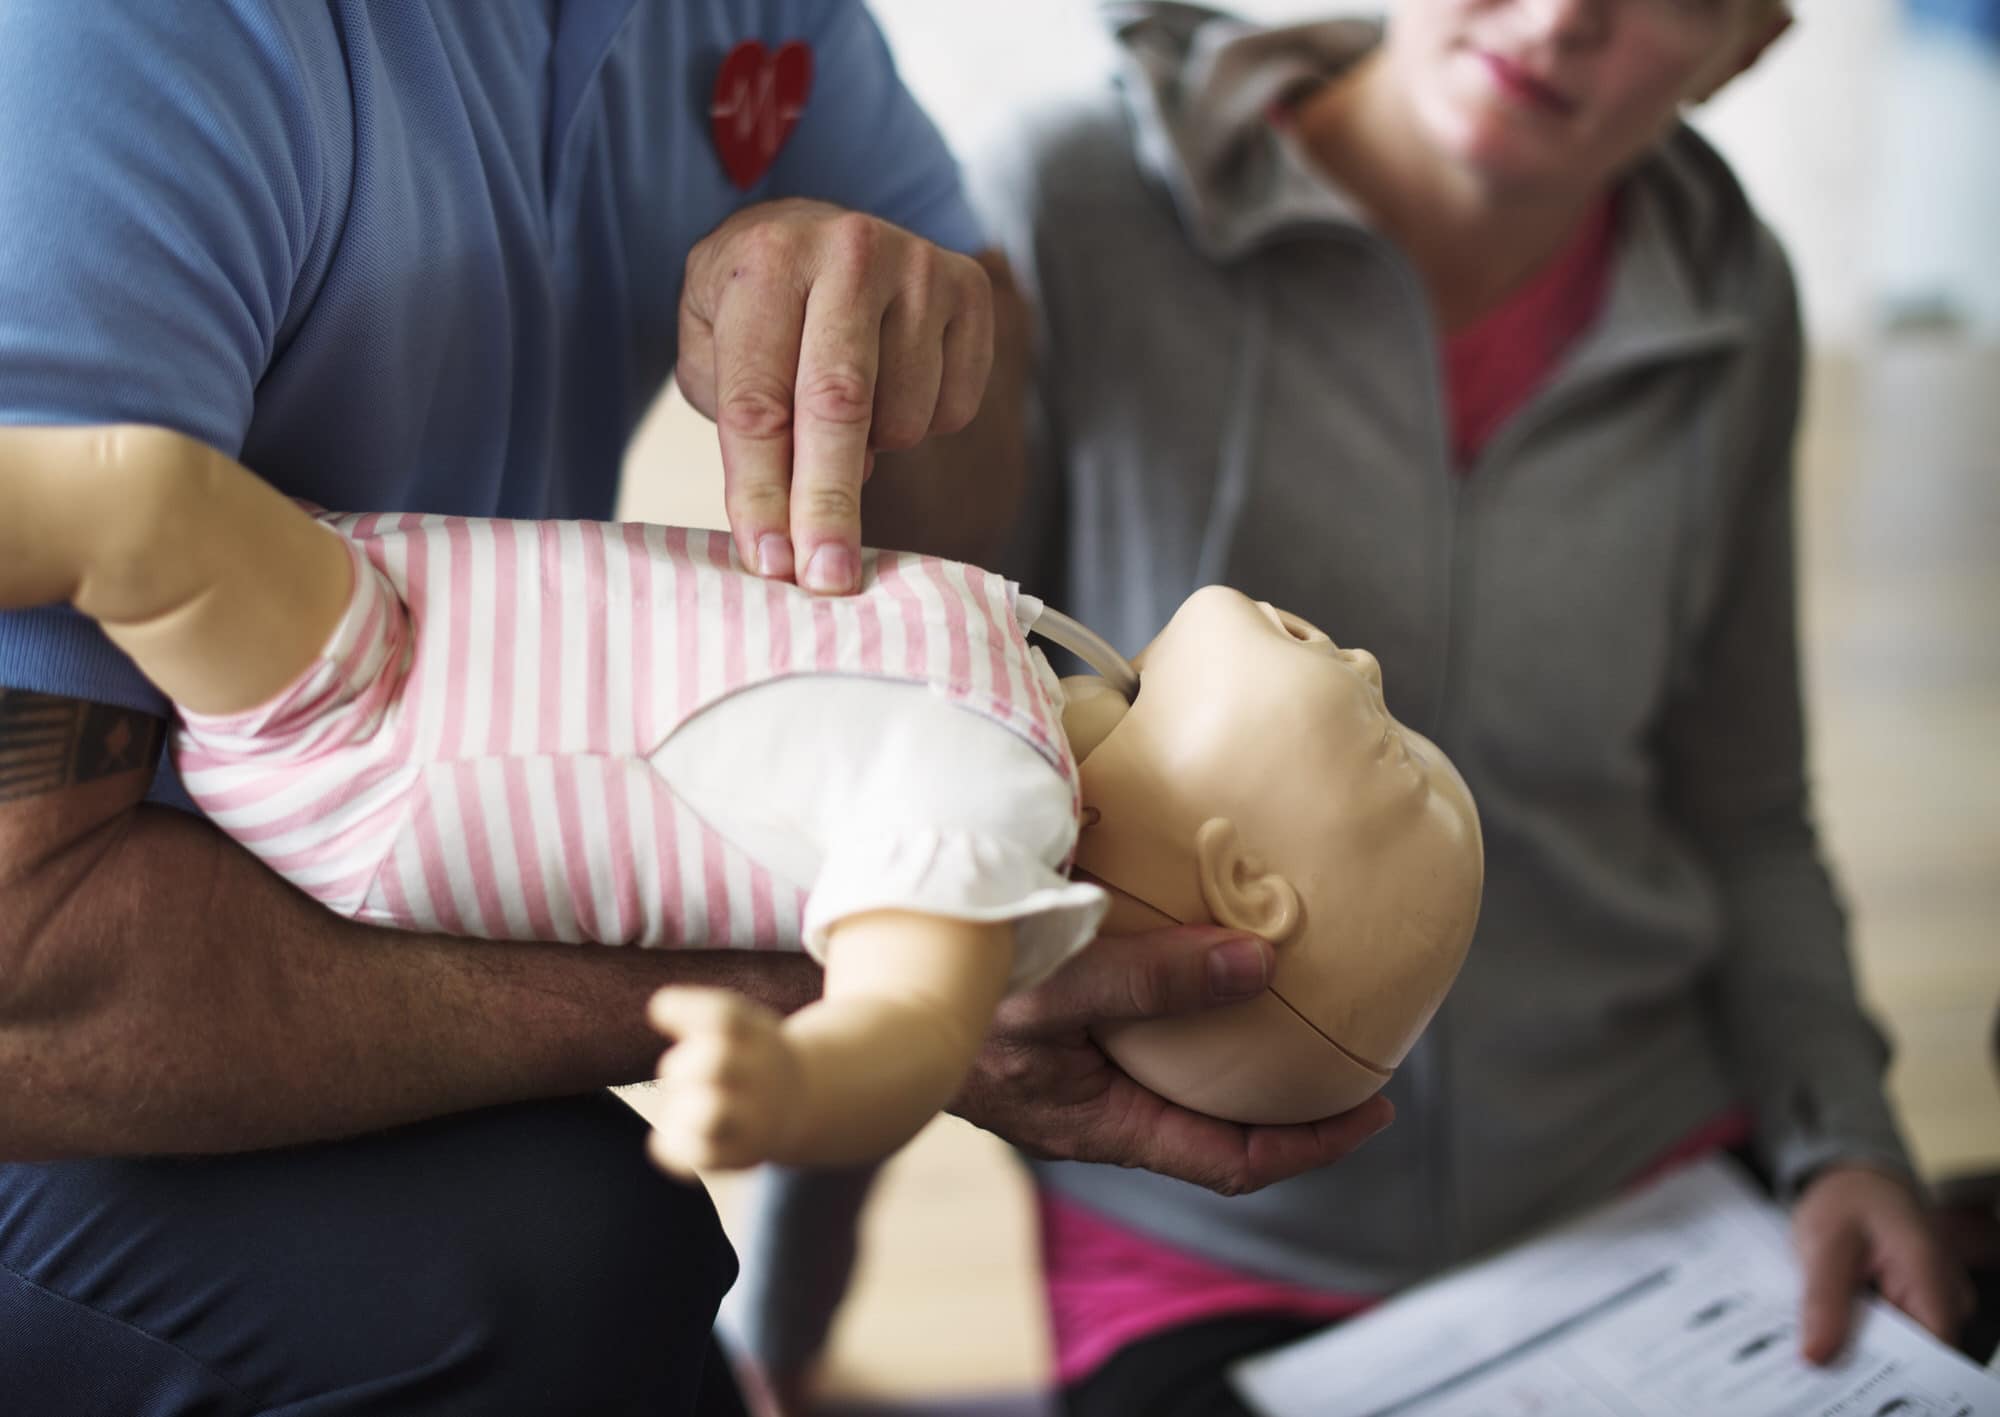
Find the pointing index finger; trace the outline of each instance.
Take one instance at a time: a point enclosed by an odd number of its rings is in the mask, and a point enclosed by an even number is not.
[[[822,276],[808,297],[797,378],[790,514],[793,544],[803,586],[817,592],[842,595],[859,587],[860,497],[866,471],[880,363],[882,303],[856,274],[835,267]]]
[[[723,470],[726,512],[739,558],[760,574],[788,580],[794,572],[790,526],[791,489],[795,431],[794,393],[806,316],[805,303],[797,289],[777,270],[756,270],[738,276],[725,297],[715,327],[716,417]]]

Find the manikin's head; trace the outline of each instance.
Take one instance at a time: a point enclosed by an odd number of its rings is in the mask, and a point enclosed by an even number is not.
[[[1171,923],[1215,923],[1258,934],[1275,944],[1277,964],[1270,991],[1248,1003],[1192,1016],[1118,1026],[1099,1035],[1108,1052],[1135,1078],[1185,1106],[1238,1121],[1283,1122],[1316,1119],[1356,1106],[1381,1087],[1431,1018],[1464,958],[1480,905],[1484,864],[1477,816],[1465,784],[1439,750],[1387,714],[1373,656],[1339,648],[1314,626],[1227,588],[1208,587],[1191,596],[1140,659],[1141,689],[1132,706],[1093,679],[1074,680],[1065,725],[1080,761],[1084,813],[1075,866],[1113,893],[1107,931],[1130,932]]]

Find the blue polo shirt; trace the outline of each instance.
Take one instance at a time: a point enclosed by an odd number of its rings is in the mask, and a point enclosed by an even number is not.
[[[235,455],[287,493],[336,508],[529,517],[609,516],[626,440],[675,364],[678,295],[688,250],[737,207],[779,196],[808,196],[875,213],[955,250],[982,244],[947,148],[901,83],[872,17],[851,0],[6,0],[0,25],[0,423],[144,422],[178,428]],[[712,144],[709,105],[721,58],[744,39],[810,44],[816,73],[804,114],[766,176],[748,193],[731,185]],[[0,684],[164,713],[163,700],[87,621],[63,609],[0,615]]]

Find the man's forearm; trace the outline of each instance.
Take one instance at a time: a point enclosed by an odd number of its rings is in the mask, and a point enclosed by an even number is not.
[[[228,1151],[340,1136],[503,1101],[557,1095],[649,1077],[662,1045],[644,1022],[644,1001],[658,985],[677,981],[733,987],[784,1011],[818,995],[819,973],[807,958],[764,953],[646,951],[460,940],[375,929],[340,919],[291,889],[203,821],[149,806],[121,813],[0,892],[0,1078],[0,1159]]]
[[[986,252],[979,259],[994,284],[995,360],[978,415],[957,434],[931,437],[910,451],[878,453],[874,472],[864,491],[863,534],[868,545],[925,552],[989,566],[1004,546],[1026,483],[1025,394],[1029,365],[1027,312],[1002,255]]]

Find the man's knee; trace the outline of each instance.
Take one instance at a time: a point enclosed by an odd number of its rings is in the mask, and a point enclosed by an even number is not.
[[[352,1394],[356,1410],[489,1416],[556,1411],[671,1413],[696,1410],[717,1302],[735,1277],[736,1261],[705,1191],[667,1180],[643,1160],[644,1124],[616,1099],[606,1095],[491,1110],[334,1145],[193,1161],[80,1163],[0,1171],[0,1260],[46,1297],[47,1333],[0,1333],[0,1359],[76,1347],[79,1333],[145,1335],[144,1351],[191,1361],[259,1409],[306,1402],[330,1415]],[[84,1308],[107,1322],[77,1327]],[[50,1394],[49,1417],[71,1412]]]
[[[461,1209],[441,1220],[449,1242],[430,1250],[434,1311],[462,1315],[455,1341],[482,1347],[490,1358],[521,1368],[518,1379],[596,1384],[609,1410],[618,1391],[651,1392],[697,1379],[717,1306],[737,1274],[737,1261],[706,1190],[663,1177],[643,1160],[644,1123],[609,1096],[535,1117],[527,1129],[499,1131],[534,1153],[503,1158],[463,1181]]]

